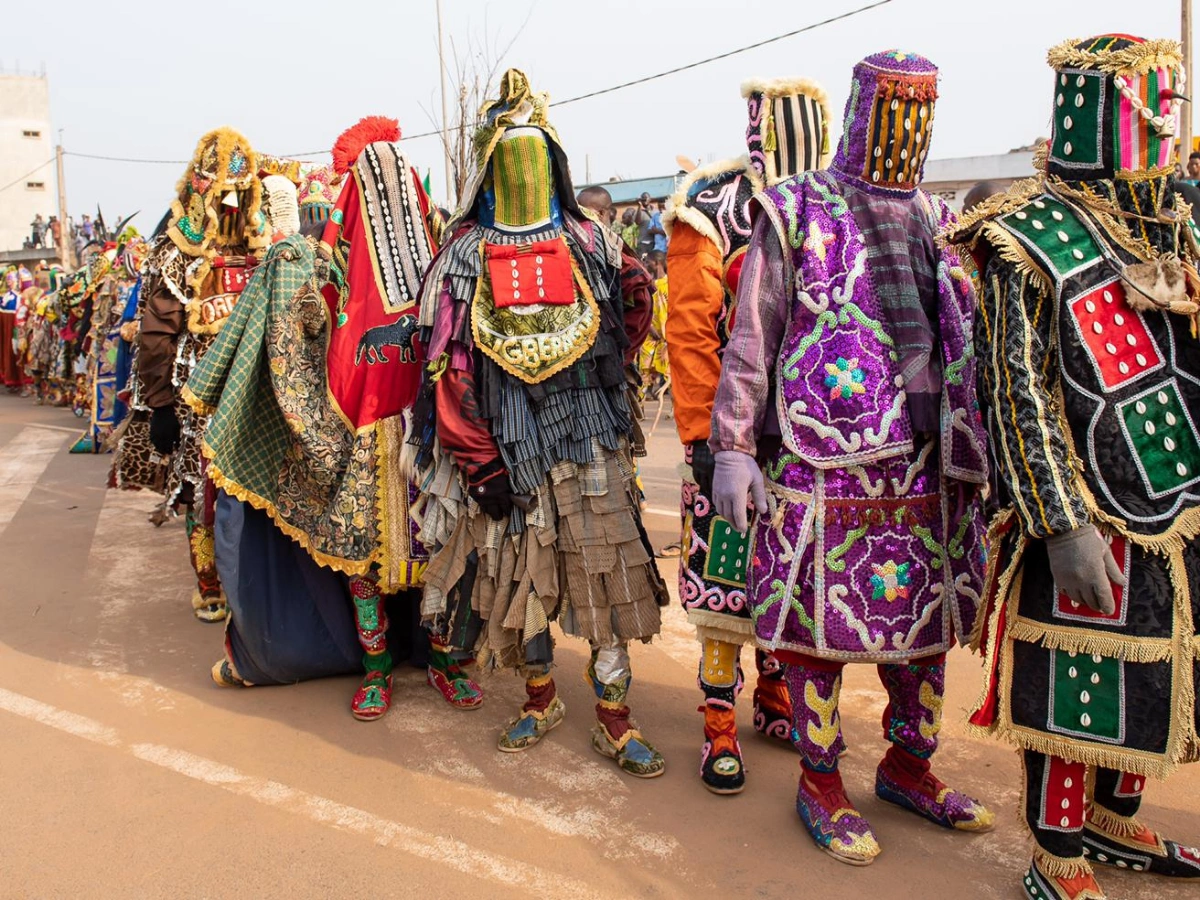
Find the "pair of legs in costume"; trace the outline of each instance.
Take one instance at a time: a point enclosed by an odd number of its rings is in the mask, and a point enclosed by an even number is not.
[[[845,749],[838,710],[844,663],[787,652],[784,656],[786,677],[792,708],[792,738],[802,758],[796,809],[815,844],[841,861],[853,865],[867,865],[881,852],[872,827],[846,795],[839,769],[839,757]],[[938,745],[944,695],[945,653],[902,663],[879,664],[877,670],[889,698],[882,721],[884,736],[891,744],[876,771],[876,795],[883,800],[917,814],[939,826],[969,832],[982,832],[992,829],[995,816],[974,799],[946,787],[932,772],[930,761]]]
[[[1165,839],[1137,819],[1146,780],[1144,776],[1103,768],[1088,769],[1086,765],[1026,749],[1023,753],[1025,777],[1025,819],[1035,839],[1033,862],[1023,882],[1027,895],[1038,900],[1100,900],[1105,896],[1095,879],[1090,863],[1178,878],[1200,878],[1200,852]]]
[[[702,640],[702,657],[699,668],[698,685],[704,695],[704,742],[701,759],[701,778],[706,788],[717,794],[734,794],[742,791],[745,783],[745,770],[737,734],[735,703],[743,687],[744,679],[740,661],[741,645],[708,637]],[[755,731],[783,741],[790,741],[791,713],[784,667],[775,657],[760,649],[755,651],[757,681],[753,697]]]
[[[363,662],[365,677],[351,703],[352,714],[361,721],[372,721],[383,716],[390,706],[393,683],[393,661],[387,646],[388,620],[386,610],[386,598],[373,574],[352,578],[350,586],[358,638],[364,651]],[[427,669],[428,683],[436,689],[452,707],[467,710],[479,709],[484,699],[481,689],[466,673],[459,663],[468,661],[457,658],[443,636],[421,629],[421,634],[426,635],[430,645]]]
[[[221,585],[216,564],[214,522],[215,487],[210,480],[205,479],[204,497],[199,498],[199,510],[196,502],[187,503],[185,511],[185,525],[189,546],[190,560],[197,579],[197,586],[192,598],[193,613],[200,621],[213,623],[225,621],[227,613],[227,601]]]
[[[592,746],[598,752],[616,761],[619,767],[628,774],[643,778],[657,777],[665,771],[665,762],[661,754],[644,738],[630,717],[630,709],[626,702],[632,679],[627,643],[615,642],[605,646],[592,644],[586,677],[597,697],[595,709],[597,721],[592,731]],[[533,746],[565,719],[566,706],[558,695],[551,671],[553,655],[548,632],[544,632],[547,639],[542,649],[523,668],[528,698],[520,714],[511,721],[499,738],[498,747],[502,752],[520,752]]]

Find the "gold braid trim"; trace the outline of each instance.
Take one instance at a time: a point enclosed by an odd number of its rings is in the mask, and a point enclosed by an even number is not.
[[[1090,655],[1095,654],[1134,663],[1152,663],[1168,661],[1173,658],[1173,644],[1170,638],[1139,638],[1089,631],[1068,626],[1051,625],[1024,618],[1019,618],[1007,624],[1007,638],[1040,645],[1047,649]]]
[[[1145,74],[1156,68],[1178,69],[1182,63],[1182,52],[1180,42],[1169,39],[1151,40],[1129,46],[1122,49],[1093,51],[1078,49],[1075,45],[1083,43],[1084,39],[1072,39],[1059,44],[1050,49],[1047,54],[1047,62],[1054,69],[1074,68],[1099,71],[1111,74]]]
[[[1129,838],[1137,836],[1143,831],[1143,827],[1135,817],[1123,816],[1109,810],[1094,801],[1088,807],[1087,821],[1109,836],[1120,838]]]
[[[1089,863],[1081,856],[1077,858],[1064,858],[1050,854],[1039,846],[1035,844],[1033,855],[1034,862],[1040,872],[1049,878],[1064,879],[1076,879],[1092,875],[1093,871]],[[1101,896],[1088,892],[1076,900],[1101,900]]]

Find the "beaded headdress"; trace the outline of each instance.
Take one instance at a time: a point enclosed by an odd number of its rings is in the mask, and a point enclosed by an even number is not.
[[[1062,43],[1048,51],[1048,62],[1055,71],[1055,93],[1052,136],[1048,145],[1047,174],[1070,180],[1110,179],[1122,172],[1160,172],[1173,164],[1175,135],[1184,82],[1180,43],[1172,40],[1147,40],[1129,35],[1111,34]]]
[[[246,137],[228,127],[211,130],[200,139],[192,160],[177,187],[177,198],[172,204],[167,234],[176,247],[186,255],[208,260],[229,248],[256,250],[268,245],[269,237],[262,209],[262,189],[258,174],[257,158]],[[201,265],[191,280],[196,284],[207,274],[208,265]],[[236,223],[236,233],[227,233],[231,217]],[[236,216],[230,217],[231,209],[236,209]]]
[[[854,67],[850,96],[846,106],[843,135],[831,166],[842,178],[857,181],[875,191],[911,193],[920,182],[931,136],[937,90],[938,69],[932,62],[920,56],[898,50],[890,50],[868,56]]]
[[[331,212],[337,201],[343,176],[335,172],[333,167],[328,165],[306,167],[301,173],[299,201],[300,205],[300,216],[302,225],[318,224],[327,221]]]
[[[817,83],[806,79],[783,79],[767,80],[755,79],[742,83],[742,96],[747,100],[748,114],[747,142],[751,164],[769,186],[801,172],[824,168],[830,160],[829,115],[826,93]]]

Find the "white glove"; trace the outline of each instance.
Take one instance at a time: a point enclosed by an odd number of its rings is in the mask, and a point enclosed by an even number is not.
[[[714,454],[715,464],[713,478],[713,499],[718,515],[730,522],[736,531],[745,535],[748,527],[747,507],[752,503],[758,514],[765,514],[768,510],[763,475],[754,457],[739,451],[719,451]]]

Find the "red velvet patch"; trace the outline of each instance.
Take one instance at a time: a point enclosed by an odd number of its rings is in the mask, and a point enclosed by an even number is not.
[[[505,245],[487,244],[485,250],[495,307],[500,308],[538,304],[555,305],[570,305],[576,301],[569,249],[563,240],[557,239],[522,245]]]

